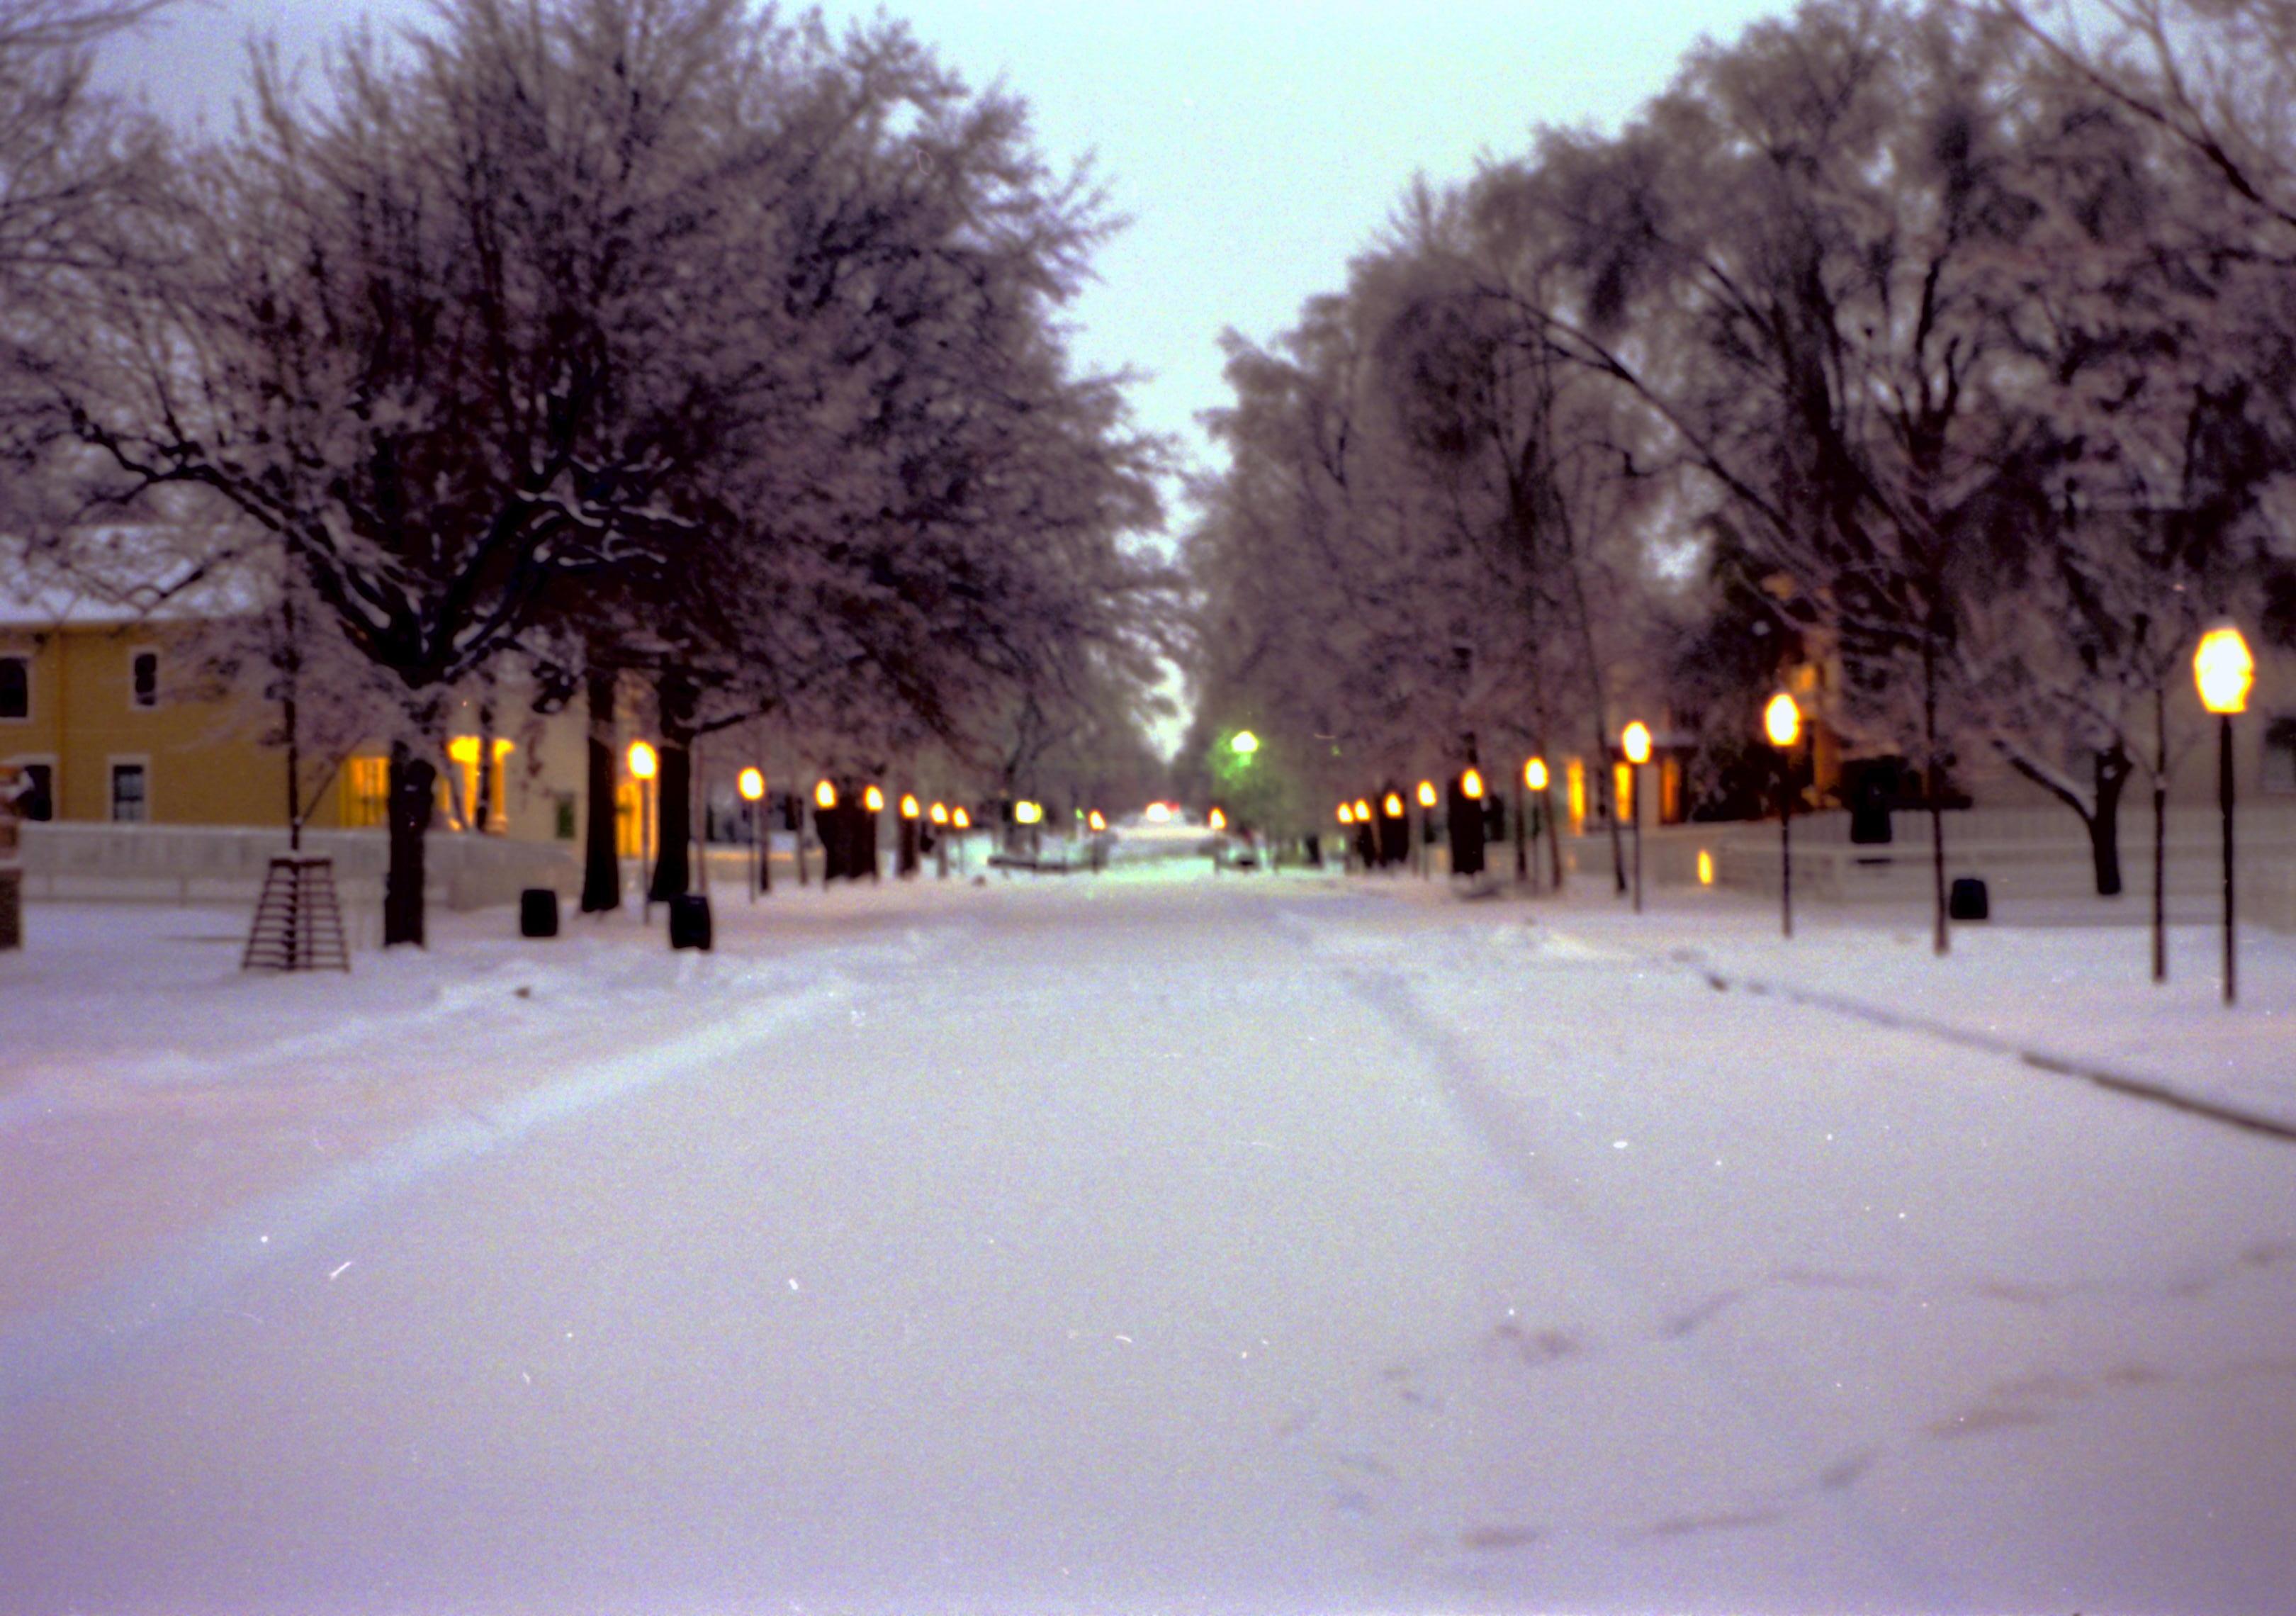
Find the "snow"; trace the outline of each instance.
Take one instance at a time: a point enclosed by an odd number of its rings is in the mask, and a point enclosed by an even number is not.
[[[504,913],[438,916],[429,953],[360,954],[350,977],[242,978],[235,913],[35,906],[27,953],[0,958],[0,1609],[201,1612],[2275,1610],[2296,1572],[2296,1181],[2289,1142],[2021,1060],[2029,1051],[2267,1119],[2296,1119],[2296,945],[2244,933],[2241,1006],[2217,1004],[2212,933],[2179,931],[2169,985],[2150,985],[2141,927],[1966,926],[1935,961],[1922,915],[1804,912],[1790,943],[1763,905],[1664,892],[1638,917],[1584,882],[1564,900],[1464,902],[1436,882],[1238,874],[1175,858],[1086,874],[718,896],[717,953],[673,956],[631,914],[521,943]]]

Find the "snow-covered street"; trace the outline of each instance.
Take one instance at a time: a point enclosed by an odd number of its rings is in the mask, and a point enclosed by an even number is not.
[[[1816,915],[1784,946],[1767,908],[1677,893],[1636,918],[1584,884],[1567,903],[1455,902],[1423,882],[1198,875],[1193,870],[720,900],[718,952],[673,957],[630,918],[547,944],[508,941],[501,912],[453,919],[429,956],[362,954],[350,979],[242,979],[229,912],[39,908],[26,954],[0,959],[0,1612],[1620,1611],[2271,1611],[2296,1587],[2296,1143],[2237,1121],[2296,1122],[2296,939],[2245,936],[2241,1009],[2216,1005],[2209,933],[2180,931],[2171,987],[2145,984],[2141,931],[1964,928],[1945,963],[1908,927]],[[2203,1115],[2020,1058],[2037,1049],[2222,1110]]]

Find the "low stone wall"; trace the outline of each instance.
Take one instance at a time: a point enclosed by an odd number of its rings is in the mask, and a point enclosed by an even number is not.
[[[272,857],[289,850],[284,832],[260,828],[45,823],[23,825],[24,896],[30,900],[254,903]],[[572,852],[565,847],[435,832],[426,843],[426,891],[430,900],[458,912],[513,902],[523,887],[549,887],[565,895],[579,890],[579,869]],[[388,858],[387,837],[379,831],[306,833],[303,850],[332,858],[339,893],[347,909],[379,909]]]
[[[1978,876],[1996,899],[2073,900],[2095,896],[2091,847],[2070,810],[1979,809],[1945,815],[1946,877]],[[1931,825],[1926,814],[1894,815],[1891,843],[1857,845],[1848,841],[1848,815],[1833,811],[1795,818],[1792,830],[1794,888],[1797,898],[1816,902],[1920,901],[1931,891]],[[1774,821],[1644,827],[1644,880],[1654,886],[1695,883],[1699,851],[1710,853],[1718,887],[1772,894],[1780,889],[1779,825]],[[2270,800],[2238,808],[2236,825],[2236,898],[2243,921],[2296,932],[2296,803]],[[2199,919],[2218,915],[2221,888],[2221,821],[2213,808],[2172,808],[2168,815],[2165,882],[2173,917]],[[2144,900],[2151,891],[2152,818],[2148,800],[2124,813],[2119,841],[2125,895]],[[1590,872],[1608,865],[1607,838],[1589,835],[1571,842],[1578,867]]]

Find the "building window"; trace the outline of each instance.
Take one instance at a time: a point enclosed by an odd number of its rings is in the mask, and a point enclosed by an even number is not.
[[[150,709],[158,706],[159,669],[158,652],[147,649],[132,652],[130,659],[130,705],[137,709]]]
[[[569,841],[575,840],[577,830],[577,799],[573,792],[563,792],[554,794],[554,833],[556,840]]]
[[[381,826],[387,822],[389,759],[379,756],[352,757],[345,763],[341,797],[341,824],[346,829],[362,829]]]
[[[22,720],[29,718],[30,673],[29,660],[22,655],[0,656],[0,720]]]
[[[20,773],[14,808],[22,820],[45,823],[54,819],[54,765],[51,762],[18,761],[17,766]]]
[[[2268,719],[2265,728],[2261,765],[2261,786],[2264,791],[2276,793],[2296,793],[2296,716],[2282,716]]]
[[[147,766],[140,762],[117,763],[111,765],[111,818],[114,823],[138,824],[148,822],[149,816]]]

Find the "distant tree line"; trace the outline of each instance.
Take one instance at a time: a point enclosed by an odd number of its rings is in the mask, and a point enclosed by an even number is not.
[[[401,36],[348,33],[308,84],[257,48],[234,132],[215,139],[174,136],[86,92],[90,47],[156,8],[94,0],[17,0],[0,25],[0,273],[5,278],[7,516],[31,563],[168,592],[231,577],[261,600],[239,652],[275,697],[345,698],[390,754],[387,942],[422,940],[422,849],[449,713],[469,701],[487,726],[516,725],[502,702],[582,703],[591,726],[589,907],[619,902],[612,841],[616,704],[638,689],[661,749],[660,897],[685,890],[693,743],[716,731],[767,728],[824,768],[869,776],[922,757],[981,790],[1037,788],[1063,765],[1137,769],[1169,584],[1131,538],[1157,523],[1164,446],[1131,427],[1119,379],[1073,366],[1058,318],[1113,225],[1086,171],[1054,173],[1034,150],[1019,99],[969,88],[894,21],[832,30],[734,0],[457,0]]]
[[[2296,13],[2272,0],[2119,0],[2064,13],[1983,4],[1815,0],[1687,56],[1671,86],[1614,134],[1554,127],[1452,187],[1415,186],[1336,291],[1267,348],[1228,338],[1233,403],[1214,422],[1232,464],[1203,483],[1186,554],[1199,607],[1200,750],[1238,722],[1293,740],[1287,776],[1305,811],[1480,744],[1511,762],[1533,751],[1610,757],[1620,722],[1665,708],[1696,742],[1688,783],[1702,813],[1755,812],[1767,768],[1758,715],[1784,669],[1811,663],[1836,676],[1808,701],[1841,735],[1906,759],[1933,809],[1949,796],[1948,766],[1988,751],[2056,796],[2091,832],[2099,891],[2118,891],[2117,808],[2131,778],[2164,779],[2177,748],[2164,701],[2208,619],[2230,612],[2283,644],[2296,644],[2296,552],[2289,526],[2296,418]]]

